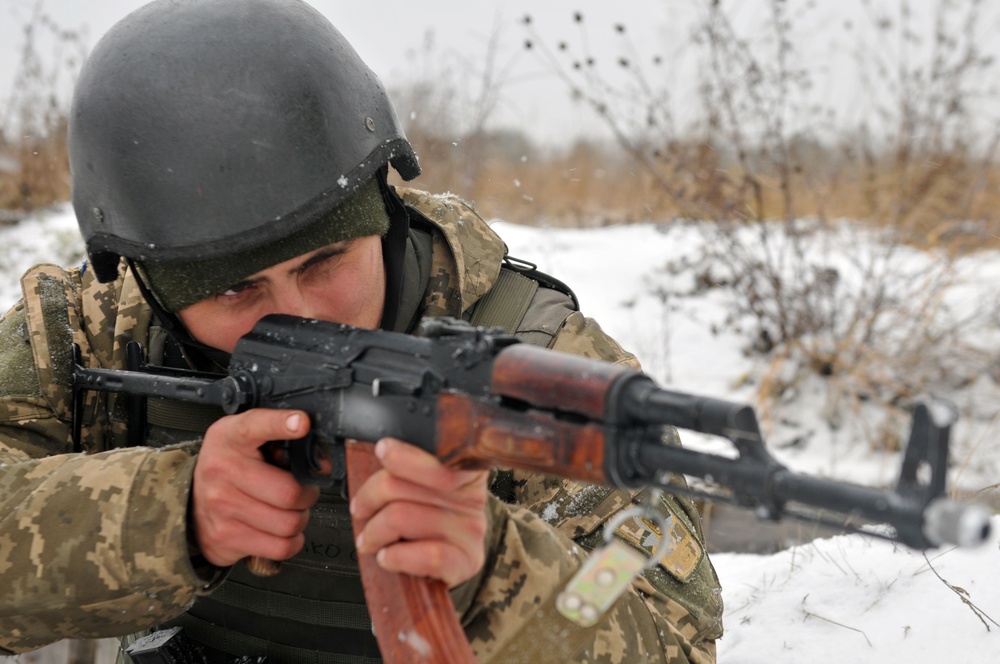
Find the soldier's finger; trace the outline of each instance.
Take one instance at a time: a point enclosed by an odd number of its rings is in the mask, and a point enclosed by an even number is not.
[[[226,441],[228,444],[248,452],[257,450],[264,443],[273,440],[293,440],[305,436],[310,427],[310,421],[306,413],[296,410],[266,409],[258,408],[234,415],[222,417],[210,426],[206,434],[206,443],[210,437]]]
[[[423,449],[394,438],[383,438],[376,443],[374,451],[382,466],[394,476],[440,491],[452,491],[459,490],[466,486],[481,481],[489,472],[485,470],[456,470],[443,465],[437,458]]]
[[[461,514],[417,503],[395,502],[381,510],[365,523],[356,541],[359,553],[372,553],[401,540],[416,541],[429,540],[446,541],[470,555],[481,555],[486,531],[486,513],[475,515]]]
[[[411,542],[407,541],[393,544],[379,550],[375,558],[381,568],[389,571],[441,580],[451,589],[475,576],[483,566],[484,556],[473,557],[449,543],[441,541],[427,541]]]
[[[476,514],[484,509],[487,498],[486,476],[481,477],[481,486],[467,485],[458,490],[441,490],[437,487],[430,488],[393,475],[384,468],[368,478],[352,499],[350,506],[350,513],[358,519],[366,520],[390,503],[397,501],[422,504],[461,513]]]
[[[290,472],[261,462],[247,467],[244,473],[234,477],[234,487],[255,501],[259,501],[277,509],[288,510],[304,510],[313,506],[320,495],[319,487],[300,484]]]
[[[291,473],[269,464],[258,456],[251,456],[241,451],[229,448],[203,447],[196,464],[194,480],[195,501],[204,501],[210,505],[238,504],[239,500],[249,499],[262,501],[280,509],[305,509],[313,505],[319,494],[318,487],[300,485]],[[229,495],[234,490],[238,496]]]
[[[202,553],[208,561],[217,566],[224,567],[232,565],[249,556],[255,556],[275,560],[284,560],[292,557],[301,550],[305,542],[303,533],[288,538],[276,536],[248,527],[244,528],[234,532],[215,547],[202,546]]]
[[[309,509],[293,510],[277,509],[269,505],[258,502],[249,502],[237,513],[231,517],[246,527],[267,535],[271,535],[281,538],[289,538],[297,536],[304,531],[309,519]]]

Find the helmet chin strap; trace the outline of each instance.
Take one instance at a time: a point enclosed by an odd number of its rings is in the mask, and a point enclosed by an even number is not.
[[[407,240],[409,233],[409,220],[405,206],[394,190],[387,182],[388,164],[377,171],[376,176],[390,220],[389,230],[382,240],[382,248],[386,287],[382,318],[379,328],[387,330],[393,330],[398,317],[402,291]]]
[[[229,366],[230,354],[224,351],[207,345],[194,338],[183,324],[178,315],[165,309],[143,279],[142,274],[131,258],[126,258],[127,263],[135,278],[140,291],[156,317],[172,339],[188,352],[195,355],[194,359],[200,359],[219,368],[224,369]]]

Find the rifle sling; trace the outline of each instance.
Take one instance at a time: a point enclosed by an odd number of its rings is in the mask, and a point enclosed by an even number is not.
[[[497,280],[489,292],[478,301],[470,321],[472,325],[486,327],[501,327],[507,334],[514,334],[522,321],[539,286],[538,282],[511,270],[502,268]]]

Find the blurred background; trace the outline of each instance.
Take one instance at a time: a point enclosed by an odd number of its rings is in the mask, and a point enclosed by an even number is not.
[[[316,0],[312,3],[334,22],[387,85],[426,171],[417,185],[430,190],[451,190],[475,201],[486,214],[524,223],[592,225],[677,217],[760,219],[845,216],[905,228],[915,242],[937,242],[993,215],[998,106],[999,6],[977,0],[874,1],[870,0],[634,0],[627,3],[507,0],[356,3],[339,0]],[[6,219],[68,197],[68,182],[62,138],[73,79],[88,50],[116,20],[143,4],[142,0],[0,0],[0,206]]]

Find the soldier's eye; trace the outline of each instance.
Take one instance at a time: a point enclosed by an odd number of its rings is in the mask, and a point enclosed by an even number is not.
[[[248,281],[243,282],[231,286],[226,290],[219,293],[218,296],[223,297],[231,297],[239,295],[245,292],[254,285],[254,282]]]

